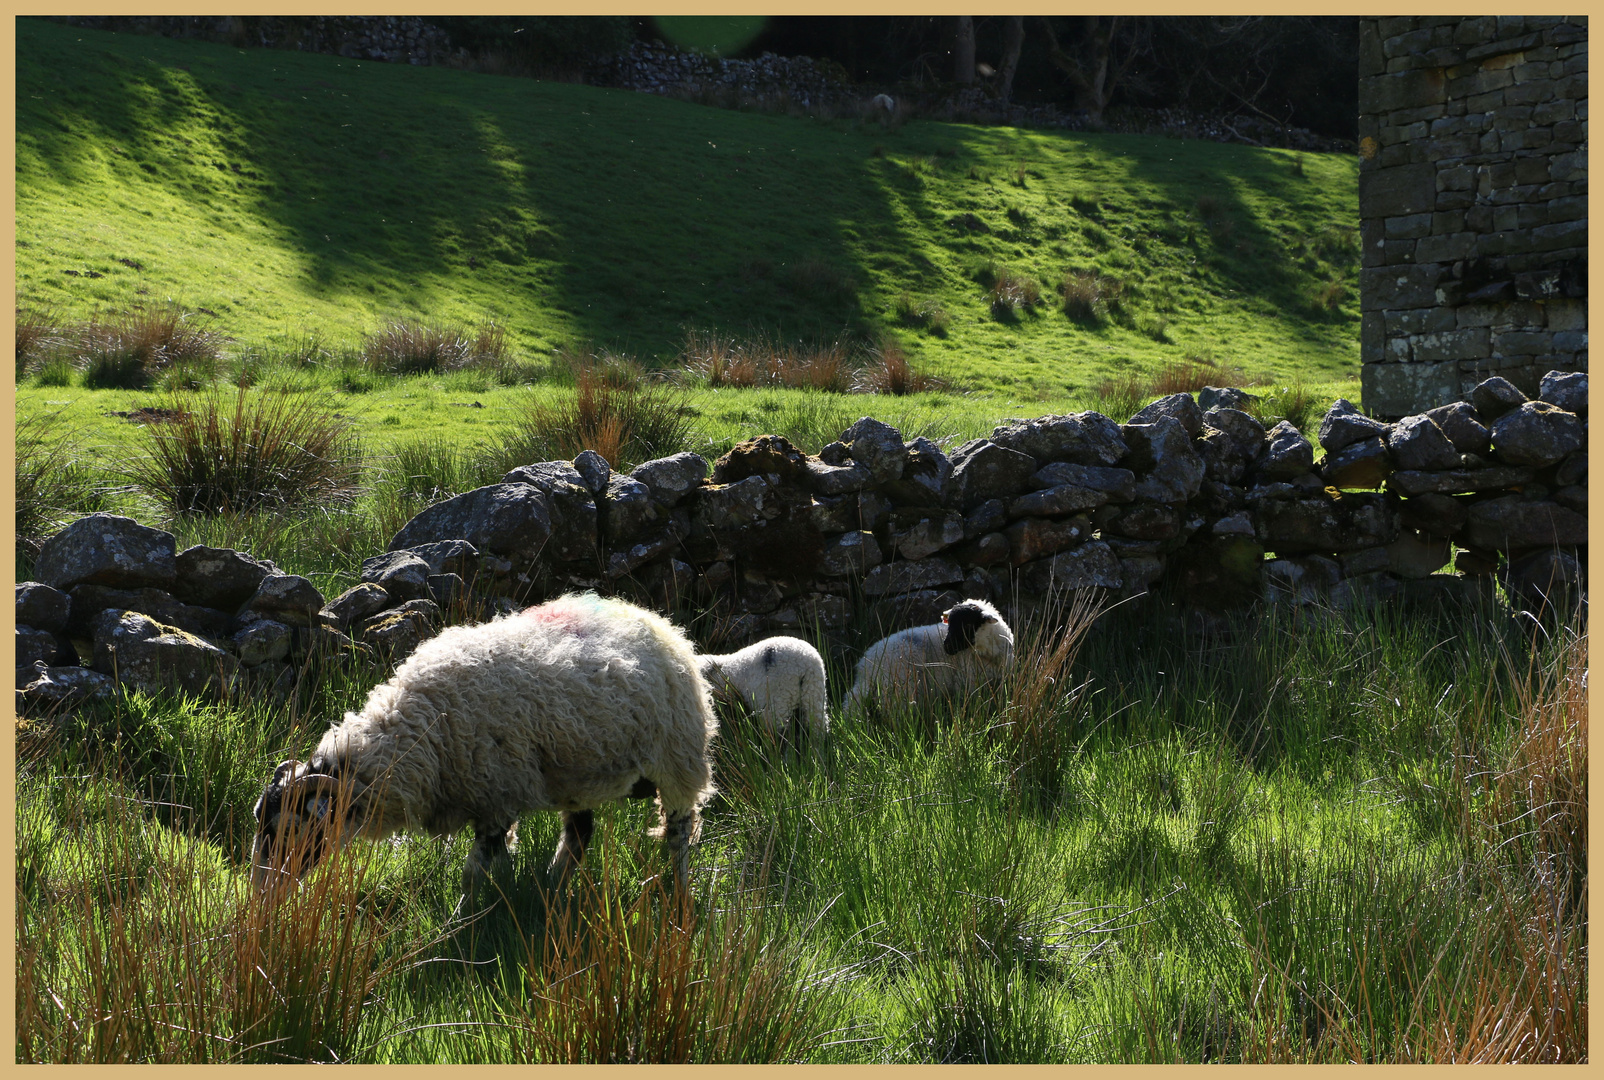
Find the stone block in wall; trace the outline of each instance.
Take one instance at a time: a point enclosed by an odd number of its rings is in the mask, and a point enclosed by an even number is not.
[[[1384,548],[1387,558],[1385,569],[1400,578],[1412,580],[1426,578],[1440,570],[1451,561],[1452,546],[1447,539],[1421,534],[1405,529],[1395,541]]]
[[[901,477],[881,485],[881,490],[895,502],[901,505],[929,507],[939,507],[943,505],[953,469],[952,463],[935,443],[921,435],[908,444],[906,459]]]
[[[1448,470],[1460,467],[1459,453],[1434,420],[1423,414],[1404,417],[1393,426],[1388,438],[1388,445],[1399,470]]]
[[[981,503],[969,512],[964,519],[965,539],[972,539],[985,534],[1001,530],[1008,523],[1007,503],[1002,500],[993,498]]]
[[[1491,426],[1493,452],[1505,463],[1538,467],[1554,464],[1583,445],[1584,425],[1576,415],[1544,401],[1528,401],[1495,420]]]
[[[1071,485],[1106,493],[1111,501],[1128,502],[1135,497],[1135,474],[1128,469],[1084,465],[1065,462],[1053,462],[1043,467],[1030,477],[1029,485],[1039,491],[1064,485]]]
[[[176,578],[176,543],[171,533],[143,526],[128,517],[100,513],[85,516],[64,527],[44,542],[35,561],[34,575],[40,582],[60,590],[82,583],[100,584],[115,588],[172,587]]]
[[[1434,306],[1438,303],[1437,288],[1442,279],[1443,269],[1436,264],[1372,267],[1360,270],[1361,310],[1391,310]]]
[[[1442,103],[1447,100],[1448,81],[1440,68],[1428,68],[1423,70],[1371,76],[1359,79],[1359,112],[1370,114],[1387,113],[1396,110]]]
[[[630,471],[629,477],[647,486],[654,500],[662,507],[673,507],[693,489],[700,485],[709,472],[708,461],[693,452],[681,452],[667,457],[645,462]]]
[[[150,692],[174,691],[214,698],[231,687],[240,664],[237,658],[220,647],[177,628],[165,625],[137,612],[111,609],[99,613],[92,628],[94,651],[90,667],[103,674],[113,676],[124,685]]]
[[[1400,519],[1404,527],[1426,535],[1446,538],[1454,536],[1464,525],[1468,519],[1468,506],[1444,494],[1426,493],[1412,498],[1403,499],[1400,504]]]
[[[806,456],[783,436],[761,435],[741,442],[715,461],[710,478],[711,484],[722,485],[737,483],[754,476],[766,478],[773,486],[804,483],[806,475]]]
[[[1320,465],[1320,474],[1326,484],[1341,489],[1361,488],[1366,489],[1379,487],[1394,470],[1395,466],[1385,440],[1379,437],[1372,437],[1348,445],[1333,453],[1329,453]]]
[[[1310,552],[1341,552],[1391,543],[1398,536],[1400,526],[1397,507],[1383,494],[1363,492],[1321,497],[1266,501],[1259,506],[1258,536],[1265,547],[1280,554],[1298,554]]]
[[[1260,597],[1263,591],[1264,547],[1251,535],[1232,534],[1192,540],[1173,554],[1166,574],[1175,584],[1178,593],[1188,604],[1216,610],[1244,605]]]
[[[1127,452],[1119,424],[1100,413],[1089,411],[1077,414],[1049,415],[1030,420],[1012,420],[995,428],[990,441],[1000,446],[1032,456],[1041,464],[1058,461],[1098,466],[1118,465]]]
[[[1540,399],[1584,418],[1587,414],[1588,409],[1587,390],[1588,382],[1586,372],[1571,372],[1551,371],[1542,378],[1539,395]]]
[[[1044,598],[1054,590],[1092,588],[1118,589],[1121,584],[1120,563],[1106,543],[1094,540],[1069,551],[1019,567],[1018,572],[1020,587]]]
[[[1398,417],[1449,403],[1460,398],[1460,366],[1455,360],[1430,363],[1374,363],[1361,365],[1362,401],[1372,415],[1382,417]]]
[[[838,496],[815,496],[810,504],[809,511],[813,524],[821,533],[828,534],[842,533],[858,528],[858,502],[855,494]]]
[[[1313,468],[1313,448],[1306,438],[1289,421],[1281,420],[1268,432],[1266,445],[1254,465],[1254,473],[1263,480],[1274,481],[1288,481],[1308,473]]]
[[[1182,523],[1181,511],[1175,506],[1159,503],[1140,503],[1123,510],[1101,527],[1105,532],[1132,539],[1151,541],[1169,540],[1179,535]]]
[[[957,564],[948,559],[932,557],[921,560],[895,562],[874,567],[864,578],[863,593],[872,596],[889,595],[956,584],[964,581],[964,572]]]
[[[1477,502],[1469,508],[1468,520],[1462,535],[1462,542],[1470,547],[1500,550],[1581,545],[1587,541],[1587,523],[1585,517],[1548,500],[1527,500],[1518,494]]]
[[[1009,560],[1011,548],[1008,538],[1002,531],[987,533],[965,543],[953,551],[953,556],[961,565],[986,567],[1006,564]]]
[[[1126,424],[1119,429],[1130,452],[1125,463],[1138,477],[1134,492],[1137,500],[1162,503],[1184,502],[1197,494],[1205,472],[1205,464],[1192,446],[1189,436],[1179,421],[1169,416],[1163,416],[1154,424]]]
[[[1425,215],[1424,225],[1429,229],[1429,214],[1435,209],[1437,192],[1436,167],[1428,162],[1362,170],[1360,176],[1360,204],[1366,217],[1393,218],[1408,215]]]
[[[1424,415],[1438,425],[1457,453],[1482,455],[1488,453],[1490,433],[1473,407],[1462,400],[1427,411]]]
[[[893,550],[903,558],[917,560],[960,542],[964,536],[964,517],[955,511],[911,514],[904,510],[893,513],[891,538]]]
[[[1205,423],[1229,435],[1239,454],[1247,461],[1252,461],[1258,457],[1267,439],[1265,430],[1260,422],[1250,414],[1237,408],[1216,406],[1204,413]]]
[[[617,474],[610,476],[604,493],[598,501],[602,537],[609,548],[614,548],[639,536],[662,517],[647,485],[628,476]]]
[[[842,433],[840,441],[847,446],[855,462],[869,470],[876,485],[901,478],[907,459],[907,447],[897,429],[871,417],[862,417]]]
[[[967,512],[990,498],[1010,499],[1028,489],[1030,478],[1039,467],[1037,459],[1030,454],[1006,447],[985,439],[976,439],[962,445],[952,455],[953,468],[948,503],[953,508]]]
[[[512,483],[485,486],[427,507],[406,524],[391,540],[387,550],[394,551],[440,540],[465,539],[480,551],[508,557],[517,562],[532,561],[543,551],[551,535],[551,519],[544,492],[528,484]]]
[[[1009,544],[1009,564],[1015,566],[1020,566],[1074,546],[1090,535],[1090,522],[1083,515],[1060,521],[1038,518],[1026,518],[1015,522],[1002,531]]]
[[[1065,484],[1019,496],[1009,503],[1009,518],[1036,517],[1054,517],[1095,508],[1109,502],[1111,496],[1106,492],[1073,484]]]
[[[1410,470],[1394,472],[1387,480],[1388,489],[1406,497],[1414,497],[1430,493],[1455,494],[1494,490],[1529,484],[1535,478],[1535,470],[1530,468],[1502,466],[1495,467],[1441,471],[1416,471]]]

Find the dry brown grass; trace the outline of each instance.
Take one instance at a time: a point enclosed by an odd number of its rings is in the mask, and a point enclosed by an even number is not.
[[[198,376],[209,379],[216,374],[226,336],[210,327],[208,320],[171,305],[152,307],[137,307],[117,314],[98,314],[67,329],[68,347],[76,366],[84,371],[83,385],[87,388],[144,388],[150,386],[158,374],[179,367],[190,369]]]
[[[626,377],[633,360],[594,358],[588,363],[577,353],[571,355],[574,391],[550,402],[534,398],[499,442],[480,451],[479,469],[504,472],[530,462],[571,459],[586,448],[598,453],[620,472],[641,462],[683,451],[690,441],[691,429],[684,391],[664,382],[647,379],[637,364],[640,377]]]
[[[950,388],[945,380],[913,370],[904,352],[895,342],[888,342],[870,352],[869,361],[859,370],[852,388],[859,392],[901,395],[929,392]]]
[[[781,386],[796,389],[808,389],[831,393],[844,393],[851,389],[855,366],[851,350],[843,340],[815,343],[782,343],[765,339],[741,341],[713,332],[691,331],[682,350],[680,362],[683,370],[704,380],[709,387]]]
[[[1031,277],[1013,270],[1007,266],[1000,265],[993,267],[988,293],[994,315],[1005,316],[1019,310],[1033,307],[1041,302],[1041,292],[1039,284]]]
[[[18,307],[16,311],[15,337],[16,343],[16,374],[18,378],[37,367],[61,348],[65,342],[60,321],[50,310]]]
[[[658,878],[649,883],[632,902],[616,897],[617,890],[576,879],[576,898],[567,916],[548,923],[543,934],[526,939],[525,994],[496,1019],[505,1026],[514,1060],[547,1063],[610,1063],[769,1062],[799,1060],[822,1036],[824,1010],[795,948],[775,947],[760,908],[744,897],[725,897],[706,912],[685,910],[667,892]]]

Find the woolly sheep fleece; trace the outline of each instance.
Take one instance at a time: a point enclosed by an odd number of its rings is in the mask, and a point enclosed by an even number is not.
[[[777,735],[785,735],[793,718],[799,715],[815,735],[828,733],[826,671],[823,659],[811,643],[789,636],[777,636],[753,644],[730,654],[698,656],[701,674],[715,688],[725,681],[740,695],[746,705],[763,718]]]
[[[909,628],[879,640],[867,650],[857,665],[855,683],[843,705],[851,709],[878,698],[913,700],[965,691],[1001,678],[1012,659],[1014,640],[1011,630],[993,605],[983,600],[969,599],[949,610],[944,619],[968,607],[972,618],[985,619],[974,633],[971,646],[949,655],[944,647],[949,628],[948,621]]]
[[[446,835],[471,822],[484,826],[511,822],[528,810],[585,810],[625,796],[642,776],[656,784],[664,823],[671,812],[690,811],[690,839],[697,838],[700,806],[713,794],[709,753],[718,725],[692,647],[676,627],[656,613],[592,594],[570,595],[485,624],[450,628],[419,646],[387,682],[373,689],[361,712],[350,713],[323,737],[311,760],[329,760],[353,771],[358,793],[385,779],[361,810],[368,815],[361,834],[375,839],[404,828]]]

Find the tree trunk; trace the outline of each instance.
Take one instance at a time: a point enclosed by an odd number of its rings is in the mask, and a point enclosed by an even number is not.
[[[1024,16],[1008,16],[1004,26],[1004,53],[999,73],[999,95],[1001,103],[1006,104],[1011,100],[1011,89],[1022,49],[1024,37]]]
[[[974,84],[976,75],[975,42],[973,20],[972,16],[955,16],[954,81],[963,86],[970,86]]]

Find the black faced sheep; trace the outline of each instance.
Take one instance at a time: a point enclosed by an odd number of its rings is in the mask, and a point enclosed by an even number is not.
[[[764,719],[776,736],[785,737],[794,719],[800,719],[814,736],[824,736],[828,730],[825,662],[813,646],[795,637],[780,636],[763,640],[730,654],[698,656],[702,677],[716,689],[726,684],[738,694],[743,704]]]
[[[363,708],[326,733],[308,762],[283,761],[253,810],[258,824],[252,852],[253,878],[261,886],[294,862],[303,872],[332,847],[357,835],[376,839],[407,828],[445,835],[472,823],[477,837],[464,872],[464,891],[471,896],[491,863],[504,855],[519,815],[532,810],[561,810],[564,828],[551,865],[560,878],[581,861],[593,827],[594,807],[656,786],[663,835],[672,858],[676,888],[686,896],[689,845],[699,836],[701,807],[713,793],[709,755],[718,724],[692,646],[667,619],[624,602],[576,593],[489,623],[451,628],[418,647],[388,681],[374,688]]]
[[[855,683],[842,707],[851,711],[873,700],[892,698],[905,701],[954,694],[1001,678],[1013,656],[1013,634],[998,611],[987,601],[968,599],[945,612],[940,623],[909,628],[880,640],[868,649],[857,666]]]

